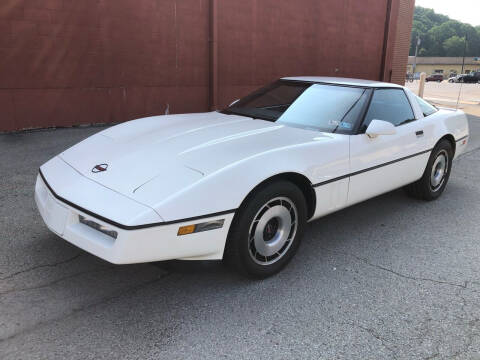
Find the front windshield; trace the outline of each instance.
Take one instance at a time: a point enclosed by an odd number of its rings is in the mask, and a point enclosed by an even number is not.
[[[365,105],[367,98],[365,89],[361,88],[280,80],[245,97],[224,110],[224,113],[241,115],[307,129],[333,133],[351,133]]]

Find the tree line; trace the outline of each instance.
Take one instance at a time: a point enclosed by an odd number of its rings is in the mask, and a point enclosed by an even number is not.
[[[415,50],[417,42],[417,37],[420,37],[421,43],[419,47],[418,56],[449,56],[456,57],[463,56],[465,45],[465,39],[467,39],[466,46],[466,56],[475,57],[480,57],[480,26],[474,27],[471,25],[451,19],[447,16],[435,13],[433,9],[429,9],[417,6],[415,8],[411,38],[410,55],[415,55]],[[475,9],[465,10],[466,11],[476,11]]]

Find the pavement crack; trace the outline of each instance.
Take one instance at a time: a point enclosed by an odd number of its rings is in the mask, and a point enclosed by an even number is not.
[[[375,329],[365,327],[359,324],[355,323],[351,323],[351,325],[360,329],[367,333],[380,342],[384,348],[388,350],[392,355],[392,359],[397,359],[396,355],[396,351],[389,345],[387,340],[382,337]]]
[[[71,257],[61,261],[56,262],[49,264],[45,264],[39,265],[19,271],[16,272],[4,277],[1,277],[0,280],[7,280],[19,275],[25,273],[43,268],[50,268],[54,267],[73,261],[77,259],[84,254],[82,253],[84,252],[80,252],[75,255]]]
[[[63,320],[73,316],[78,313],[80,313],[87,310],[119,298],[125,294],[130,294],[134,293],[147,286],[162,280],[174,273],[165,273],[155,278],[127,288],[121,289],[115,292],[96,301],[73,308],[69,312],[58,317],[39,322],[31,327],[10,335],[4,338],[0,339],[0,344],[17,337],[23,335],[30,333],[37,329],[41,328],[55,322]]]
[[[351,257],[371,267],[384,271],[388,272],[394,275],[402,278],[420,282],[429,282],[442,285],[446,285],[463,289],[467,289],[468,285],[468,281],[466,281],[462,284],[452,282],[433,279],[403,274],[394,270],[385,267],[371,262],[368,259],[344,252],[328,249],[329,248],[320,247],[322,250],[343,255],[346,256]]]
[[[34,286],[21,288],[15,288],[0,292],[0,297],[12,293],[24,291],[35,290],[49,287],[66,280],[74,278],[83,275],[91,273],[99,273],[107,271],[117,267],[114,265],[101,269],[97,268],[97,269],[78,272],[54,280],[41,285]]]

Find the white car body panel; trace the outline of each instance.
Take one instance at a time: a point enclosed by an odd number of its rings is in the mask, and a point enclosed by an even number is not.
[[[149,207],[132,200],[123,194],[100,185],[79,174],[74,168],[57,156],[41,166],[41,170],[49,184],[58,196],[65,199],[74,204],[115,222],[127,226],[134,226],[143,223],[156,223],[164,221],[155,211]]]
[[[317,202],[315,211],[313,217],[309,220],[314,220],[344,208],[347,206],[349,182],[349,178],[344,178],[339,180],[323,185],[315,187],[315,191]]]
[[[351,136],[351,173],[355,173],[372,168],[425,151],[428,147],[425,136],[417,137],[416,132],[424,128],[418,120],[396,128],[396,134],[371,138],[363,134]],[[350,178],[348,204],[350,205],[392,190],[419,179],[423,174],[430,152],[429,152],[361,173]]]
[[[177,236],[178,227],[191,224],[191,221],[132,230],[126,230],[107,223],[94,216],[70,206],[55,198],[51,191],[47,187],[39,175],[36,183],[35,196],[36,204],[43,219],[49,229],[54,233],[80,248],[114,264],[140,263],[173,259],[222,259],[225,241],[233,217],[233,213],[212,217],[206,220],[226,219],[223,228],[210,231],[191,234],[187,236]],[[118,232],[118,237],[114,239],[79,222],[78,214],[83,216]],[[107,207],[111,208],[120,205],[114,202]],[[127,211],[128,207],[123,207],[120,209]]]
[[[205,213],[205,204],[209,204],[208,214],[237,208],[252,189],[266,179],[278,174],[292,172],[302,174],[308,178],[313,185],[349,173],[349,136],[338,134],[326,134],[279,125],[266,121],[215,113],[162,116],[137,120],[133,131],[126,132],[124,128],[133,126],[130,122],[108,129],[85,140],[62,153],[59,157],[76,169],[85,177],[153,209],[165,221],[194,217]],[[98,163],[109,163],[108,171],[95,174],[91,172],[92,166]],[[211,202],[212,186],[215,182],[223,185],[216,188],[217,200]],[[215,125],[202,123],[209,115]],[[178,121],[180,125],[178,129],[171,125]],[[158,124],[156,129],[152,127],[152,123]],[[255,173],[250,173],[252,168],[256,168]],[[331,153],[327,158],[324,153]]]
[[[441,138],[447,135],[456,139],[456,157],[465,150],[468,137],[468,121],[462,111],[441,110],[425,118],[412,93],[405,89],[417,120],[396,128],[396,134],[371,137],[365,134],[351,135],[324,133],[236,115],[227,115],[215,112],[151,117],[128,122],[106,129],[77,144],[41,166],[35,193],[36,202],[43,220],[53,232],[79,247],[108,261],[118,264],[176,259],[221,259],[230,225],[238,208],[256,186],[277,175],[294,174],[304,179],[311,187],[315,206],[310,215],[311,220],[415,181],[422,176],[432,149]],[[289,79],[299,81],[329,82],[350,86],[361,86],[379,88],[391,87],[403,88],[397,85],[351,79],[303,77]],[[224,219],[223,228],[177,237],[179,226]],[[79,214],[119,234],[115,239],[79,222]],[[108,164],[107,171],[93,173],[92,168],[99,164]]]

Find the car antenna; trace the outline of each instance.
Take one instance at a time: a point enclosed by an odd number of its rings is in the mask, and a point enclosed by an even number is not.
[[[465,64],[465,60],[467,47],[468,37],[467,33],[465,33],[464,42],[463,59],[461,72],[463,75]],[[458,99],[457,97],[456,111],[458,111],[459,103],[464,80],[462,80],[459,92]]]
[[[463,83],[464,82],[460,83],[460,87],[458,96],[456,106],[456,111],[458,111],[459,103],[462,89],[463,85]]]

